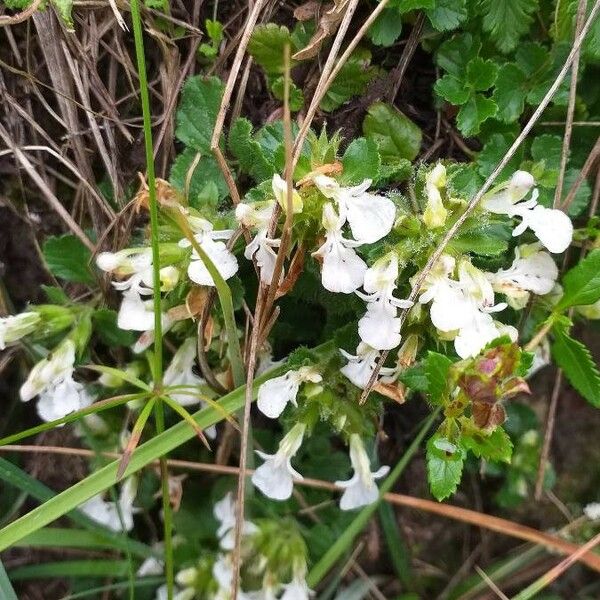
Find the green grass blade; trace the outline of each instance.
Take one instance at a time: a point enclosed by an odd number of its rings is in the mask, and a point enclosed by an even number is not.
[[[71,511],[90,498],[115,484],[119,460],[110,463],[63,492],[50,499],[45,503],[0,530],[0,551],[4,550],[33,532],[38,530]],[[138,447],[132,456],[124,476],[134,473],[183,444],[195,435],[187,423],[182,421]],[[231,413],[240,409],[244,403],[245,388],[240,386],[219,400],[221,411],[210,407],[206,407],[192,415],[195,421],[204,429],[221,421],[223,411]],[[262,382],[286,372],[290,367],[286,364],[271,370],[255,380],[253,387],[255,399],[258,388]],[[335,347],[332,340],[311,350],[322,357],[333,352]]]
[[[384,494],[389,492],[418,449],[423,439],[436,419],[440,409],[438,407],[428,418],[402,457],[380,487],[380,495],[377,501],[363,508],[342,534],[311,570],[307,577],[308,586],[314,589],[317,585],[333,566],[351,546],[355,538],[364,528],[378,507]]]
[[[388,555],[396,573],[405,590],[409,591],[413,590],[416,580],[413,575],[410,559],[410,553],[396,519],[393,508],[388,503],[382,502],[378,509],[378,513],[387,547],[388,551]]]
[[[78,578],[101,577],[115,577],[127,575],[128,565],[127,560],[105,560],[95,559],[93,560],[77,560],[69,561],[51,562],[40,564],[23,566],[10,571],[10,576],[13,581],[47,578],[68,577]]]
[[[137,377],[120,369],[102,365],[86,365],[85,368],[104,374],[108,375],[127,382],[136,387],[144,391],[149,392],[151,391],[151,387],[143,381]]]
[[[58,527],[54,528],[50,527],[46,527],[27,536],[15,544],[16,547],[28,547],[77,548],[82,548],[99,550],[102,549],[115,549],[113,541],[96,532],[83,529],[67,528]]]
[[[3,565],[0,559],[0,597],[4,600],[18,600],[18,599],[6,572]]]
[[[145,392],[143,393],[127,394],[110,398],[96,402],[88,407],[72,413],[60,419],[44,423],[1,439],[0,440],[0,446],[8,445],[20,440],[54,428],[60,425],[76,421],[89,414],[95,414],[114,407],[119,406],[128,402],[141,399],[149,395]]]
[[[129,582],[119,582],[111,584],[105,585],[92,588],[63,597],[62,600],[76,600],[82,598],[87,598],[91,597],[98,598],[102,593],[107,592],[123,590],[127,589],[129,586]],[[135,588],[148,587],[157,587],[161,585],[166,581],[161,577],[145,577],[140,579],[136,579],[133,583]]]
[[[114,532],[104,527],[80,511],[68,509],[63,514],[76,524],[92,532],[100,538],[106,540],[107,546],[124,551],[128,549],[136,555],[145,558],[155,555],[151,548],[140,542],[126,538],[122,533]],[[33,478],[9,461],[0,457],[0,479],[11,485],[23,491],[41,502],[47,502],[58,497],[55,493],[46,486]],[[35,531],[41,528],[36,528],[31,531]]]

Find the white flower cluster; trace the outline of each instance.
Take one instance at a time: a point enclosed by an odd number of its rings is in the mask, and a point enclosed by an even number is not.
[[[76,346],[71,339],[65,339],[50,355],[36,364],[31,370],[27,379],[20,388],[20,397],[23,402],[29,401],[39,395],[37,406],[39,416],[45,421],[53,421],[90,405],[93,401],[83,385],[73,379]]]

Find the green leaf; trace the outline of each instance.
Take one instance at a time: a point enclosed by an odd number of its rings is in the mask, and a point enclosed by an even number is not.
[[[73,32],[74,30],[72,14],[73,0],[51,0],[52,4],[54,5],[59,16],[65,25],[68,31]]]
[[[248,53],[254,58],[255,62],[263,68],[269,76],[278,76],[284,74],[284,53],[285,45],[288,44],[293,47],[292,41],[289,29],[284,26],[280,26],[274,23],[268,23],[261,25],[255,26],[254,30],[250,39],[248,47]]]
[[[512,142],[512,137],[498,133],[491,136],[477,158],[478,173],[483,177],[487,177],[491,174],[502,159]],[[518,169],[523,159],[523,149],[520,148],[501,172],[497,180],[501,181],[510,178],[513,172]]]
[[[409,178],[412,174],[413,170],[411,161],[404,159],[399,159],[394,161],[383,163],[380,167],[378,182],[383,183],[391,182],[396,184]]]
[[[195,166],[189,182],[189,196],[187,200],[191,206],[212,217],[212,213],[217,209],[218,201],[228,196],[229,190],[216,160],[210,155],[202,155]],[[191,148],[186,148],[175,160],[172,165],[169,180],[172,185],[183,194],[189,172],[197,156],[197,151]],[[213,198],[212,193],[216,186],[217,198]],[[211,197],[214,201],[207,206],[207,202]]]
[[[496,86],[492,98],[498,107],[498,112],[495,117],[506,123],[511,123],[517,121],[523,112],[526,95],[524,87],[526,80],[526,76],[520,68],[514,63],[506,63],[500,68],[496,82]]]
[[[436,61],[439,67],[443,70],[459,79],[463,79],[466,72],[466,67],[469,61],[478,54],[481,44],[477,39],[476,41],[470,33],[455,35],[455,36],[441,44],[436,54]]]
[[[368,35],[372,43],[378,46],[388,47],[394,44],[400,36],[402,32],[402,20],[400,16],[400,12],[395,8],[389,8],[384,9],[371,26],[369,30]]]
[[[371,179],[375,180],[379,177],[380,163],[380,158],[377,145],[372,139],[360,138],[353,140],[346,150],[342,159],[343,171],[341,182],[349,184],[356,184],[360,183],[365,179]]]
[[[238,118],[233,124],[230,129],[228,139],[228,146],[230,151],[237,159],[242,170],[247,173],[258,183],[271,178],[276,171],[273,164],[267,159],[260,144],[253,137],[252,132],[253,128],[251,122],[244,118]]]
[[[596,408],[600,408],[600,372],[588,348],[581,342],[569,336],[561,326],[553,327],[554,339],[552,346],[552,355],[557,364],[562,370],[571,384],[586,400]]]
[[[49,237],[45,242],[43,246],[43,254],[48,268],[55,277],[64,279],[71,282],[81,283],[90,285],[94,283],[94,278],[89,265],[91,260],[91,252],[78,238],[70,234],[57,237]]]
[[[534,161],[544,161],[546,167],[550,169],[559,169],[561,160],[562,144],[562,138],[559,136],[547,134],[543,134],[534,139],[531,146],[531,155]]]
[[[298,111],[304,106],[304,98],[302,90],[296,86],[293,82],[291,82],[290,89],[290,111]],[[284,98],[284,77],[279,77],[271,84],[271,91],[277,99],[283,102]]]
[[[538,42],[522,42],[517,49],[515,53],[515,57],[516,63],[523,72],[530,78],[538,75],[540,71],[544,70],[549,61],[549,54],[547,49]]]
[[[438,404],[443,401],[448,392],[448,375],[452,362],[449,358],[444,355],[431,351],[429,351],[424,362],[424,369],[428,380],[427,391],[429,399],[433,404]]]
[[[0,561],[0,596],[5,600],[19,600],[12,586],[1,560]]]
[[[483,0],[479,3],[480,10],[483,15],[483,30],[490,33],[490,37],[500,51],[506,53],[515,49],[520,38],[528,32],[533,18],[532,14],[537,10],[539,0]]]
[[[224,89],[224,83],[216,77],[193,76],[187,79],[183,87],[180,104],[176,116],[176,137],[187,146],[203,154],[211,153],[210,144]]]
[[[205,22],[205,27],[208,35],[211,40],[215,46],[219,45],[223,39],[223,33],[224,29],[223,24],[216,20],[206,19]]]
[[[435,4],[435,0],[392,0],[389,5],[398,9],[402,13],[408,12],[412,10],[421,9],[430,9],[434,8]]]
[[[343,66],[326,93],[320,104],[320,108],[326,112],[330,112],[338,108],[354,96],[363,93],[367,85],[377,74],[378,70],[371,66],[371,54],[368,50],[359,48],[355,50]]]
[[[451,453],[439,448],[446,441],[439,433],[435,433],[427,442],[427,468],[428,480],[431,492],[438,501],[441,501],[453,494],[456,490],[461,479],[464,461],[461,450],[458,448]]]
[[[50,303],[58,305],[66,305],[70,303],[70,297],[66,294],[62,288],[55,286],[42,285],[41,287]]]
[[[418,366],[410,367],[403,371],[399,376],[399,380],[409,388],[414,391],[424,392],[428,391],[429,382],[428,377],[423,366],[419,364]]]
[[[456,251],[462,253],[470,252],[484,256],[497,256],[508,250],[508,241],[510,238],[510,232],[507,228],[500,225],[492,224],[494,225],[475,227],[463,231],[459,234],[450,242],[449,246]]]
[[[466,0],[437,0],[433,8],[426,9],[426,13],[434,29],[442,32],[454,30],[467,19],[468,15]]]
[[[555,310],[563,311],[568,308],[574,306],[589,305],[595,303],[600,297],[600,249],[595,249],[585,258],[569,271],[565,275],[562,282],[564,293]]]
[[[422,133],[420,128],[396,108],[383,102],[377,102],[370,106],[366,117],[363,123],[363,132],[366,137],[375,141],[378,147],[382,162],[393,162],[399,158],[403,158],[411,161],[415,159],[421,149]]]
[[[498,108],[494,101],[479,94],[475,94],[469,98],[466,104],[462,106],[457,116],[457,126],[463,135],[470,137],[479,133],[481,124],[489,118],[494,116],[497,112]]]
[[[110,577],[123,576],[127,574],[129,565],[127,560],[105,560],[96,559],[92,560],[80,560],[52,562],[22,566],[11,570],[11,578],[15,581],[34,579],[42,579],[54,577],[92,578],[101,577]]]
[[[442,98],[454,105],[461,105],[467,102],[470,95],[470,91],[463,81],[450,74],[446,74],[435,82],[434,89],[437,94]]]
[[[475,91],[487,91],[494,83],[498,75],[498,65],[489,59],[485,60],[479,57],[475,57],[467,64],[466,80]]]
[[[381,524],[381,528],[385,539],[388,552],[388,556],[401,583],[408,589],[413,585],[414,578],[410,557],[410,551],[398,522],[394,509],[389,503],[385,502],[379,506],[378,512]]]
[[[117,313],[113,310],[103,308],[95,311],[92,315],[93,326],[96,333],[102,342],[108,346],[113,347],[123,346],[127,347],[133,344],[135,340],[133,332],[120,329],[117,324]]]
[[[513,445],[509,436],[502,427],[497,427],[494,431],[489,434],[482,432],[472,432],[468,435],[461,436],[461,444],[465,449],[470,450],[479,458],[494,462],[503,462],[510,463],[512,455]]]

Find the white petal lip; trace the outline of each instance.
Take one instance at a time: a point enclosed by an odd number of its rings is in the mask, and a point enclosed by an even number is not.
[[[326,242],[313,254],[322,256],[323,261],[322,270],[322,284],[329,292],[349,294],[358,289],[363,283],[367,267],[366,263],[360,258],[352,248],[345,247],[351,240],[344,240],[339,233],[328,233]]]
[[[217,242],[205,237],[201,245],[202,248],[209,257],[225,281],[234,275],[238,269],[238,264],[236,258],[227,248],[223,242]],[[199,256],[193,252],[192,257],[188,269],[188,275],[192,281],[200,285],[211,286],[215,285],[213,279],[208,270]]]
[[[559,210],[546,208],[538,205],[532,211],[529,221],[529,226],[545,247],[552,253],[561,253],[565,251],[571,243],[573,234],[573,226],[569,217],[563,212]]]
[[[390,350],[398,346],[401,340],[400,329],[400,319],[396,317],[396,309],[394,308],[392,313],[379,303],[371,303],[367,305],[367,312],[359,321],[358,326],[358,330],[361,340],[377,350]]]
[[[263,383],[260,387],[258,393],[257,405],[259,410],[266,416],[273,419],[277,418],[282,414],[289,401],[296,405],[296,397],[299,387],[299,382],[294,381],[289,373],[286,374],[269,380]]]
[[[284,501],[290,498],[293,490],[293,485],[292,472],[294,472],[288,461],[278,459],[277,455],[269,455],[257,450],[256,452],[265,462],[257,468],[252,477],[252,482],[263,494],[272,499]]]
[[[389,198],[372,194],[365,194],[349,198],[347,202],[347,217],[353,237],[358,241],[362,243],[373,243],[378,241],[390,233],[394,223],[396,212],[396,208],[394,204]]]
[[[151,308],[139,295],[137,291],[133,290],[124,291],[123,297],[119,311],[117,324],[120,329],[138,331],[148,331],[154,329],[154,314]]]

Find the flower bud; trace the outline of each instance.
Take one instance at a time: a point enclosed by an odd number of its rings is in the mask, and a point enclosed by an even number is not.
[[[40,320],[40,315],[35,312],[27,312],[17,315],[11,315],[0,319],[0,350],[4,350],[7,344],[14,342],[31,333],[38,327]]]
[[[277,174],[274,174],[272,181],[272,185],[273,193],[278,203],[285,212],[287,212],[287,182]],[[293,213],[296,214],[301,213],[303,209],[303,202],[298,192],[294,189],[292,189],[292,203]]]

